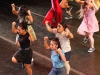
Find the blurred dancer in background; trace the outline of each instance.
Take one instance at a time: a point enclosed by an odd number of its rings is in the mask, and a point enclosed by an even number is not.
[[[47,22],[54,28],[56,28],[58,24],[58,23],[62,21],[62,10],[59,4],[59,1],[57,0],[51,0],[51,6],[52,4],[51,8],[46,15],[43,21],[44,26],[45,25],[45,21],[49,21]]]
[[[88,52],[93,52],[95,50],[94,45],[94,40],[93,36],[94,32],[98,32],[99,30],[98,22],[96,17],[95,14],[98,10],[99,9],[97,5],[95,4],[94,0],[86,0],[84,1],[76,0],[77,3],[81,4],[81,6],[79,18],[83,18],[83,20],[77,31],[78,33],[79,34],[85,36],[84,41],[85,44],[89,39],[90,44],[90,48],[89,48]]]
[[[61,8],[65,8],[66,12],[66,13],[69,15],[64,18],[66,19],[72,19],[72,16],[71,11],[73,7],[71,6],[69,6],[68,1],[69,0],[63,0],[60,2],[60,6]]]

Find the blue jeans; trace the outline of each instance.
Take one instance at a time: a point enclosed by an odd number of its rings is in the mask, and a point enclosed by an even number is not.
[[[66,75],[66,71],[65,67],[61,67],[63,68],[52,68],[52,69],[48,75]]]

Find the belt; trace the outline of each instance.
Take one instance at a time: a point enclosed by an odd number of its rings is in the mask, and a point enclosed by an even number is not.
[[[19,50],[30,50],[30,47],[26,48],[24,48],[24,49],[20,47]]]

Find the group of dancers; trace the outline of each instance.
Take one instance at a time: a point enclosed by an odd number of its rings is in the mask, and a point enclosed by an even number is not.
[[[74,37],[72,33],[68,28],[68,25],[62,21],[62,8],[65,8],[66,12],[69,15],[64,19],[72,18],[71,9],[72,11],[72,6],[69,6],[67,0],[62,0],[59,4],[59,0],[51,0],[51,8],[48,12],[44,18],[43,23],[46,27],[47,30],[51,33],[55,34],[55,37],[50,38],[47,36],[44,37],[44,46],[46,49],[51,51],[51,58],[53,66],[53,67],[49,74],[47,75],[69,75],[70,69],[69,61],[70,59],[71,52],[70,39],[72,39]],[[26,68],[28,75],[32,75],[32,70],[30,64],[31,66],[32,54],[32,50],[30,46],[32,41],[33,43],[35,39],[36,41],[37,39],[34,30],[32,26],[32,23],[34,20],[31,14],[31,12],[25,5],[21,5],[17,11],[15,8],[15,4],[11,4],[13,14],[17,15],[19,22],[19,24],[17,28],[16,27],[16,22],[12,22],[12,32],[16,34],[16,45],[19,46],[19,50],[14,54],[12,58],[12,62],[17,63],[21,63],[22,61],[22,65]],[[99,0],[86,0],[84,1],[78,0],[75,1],[81,5],[80,11],[79,9],[80,15],[79,13],[79,18],[83,18],[82,22],[77,30],[78,34],[85,36],[84,41],[85,44],[89,39],[90,44],[90,48],[89,48],[88,52],[93,52],[95,49],[94,44],[94,40],[93,36],[94,32],[95,32],[99,31],[99,27],[97,17],[96,19],[95,13],[99,10],[100,4]],[[48,40],[50,40],[50,44],[49,42]]]

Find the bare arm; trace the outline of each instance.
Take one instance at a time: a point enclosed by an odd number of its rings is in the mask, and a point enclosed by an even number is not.
[[[63,31],[63,36],[64,34],[67,38],[71,39],[75,37],[73,35],[67,27],[64,33]]]
[[[50,47],[48,43],[48,37],[46,37],[48,36],[44,37],[44,47],[49,50],[50,50]]]
[[[92,0],[93,7],[96,9],[97,12],[99,9],[99,7],[95,4],[94,0]]]
[[[67,37],[71,39],[74,38],[73,34],[70,32]]]
[[[27,17],[30,22],[33,22],[33,18],[31,14],[31,11],[30,10],[26,11],[28,12],[28,17]]]
[[[68,28],[64,31],[68,32],[68,33],[67,37],[71,39],[75,37],[73,35]]]
[[[30,36],[29,37],[30,41],[33,42],[34,42],[34,38],[31,32],[32,29],[30,28],[28,28],[28,32]]]
[[[45,21],[46,28],[49,32],[53,33],[53,29],[49,26],[48,21]]]
[[[14,2],[13,4],[11,4],[12,9],[12,13],[16,15],[18,15],[18,11],[16,11]]]
[[[65,56],[62,52],[60,48],[56,51],[58,52],[60,56],[64,63],[65,61],[66,63],[66,59]]]
[[[84,2],[85,1],[78,0],[74,0],[79,4],[83,4]]]
[[[17,34],[17,32],[18,32],[16,28],[15,29],[16,22],[12,22],[12,32]]]

